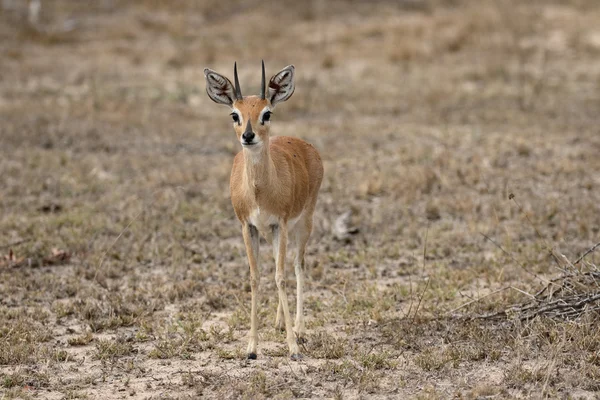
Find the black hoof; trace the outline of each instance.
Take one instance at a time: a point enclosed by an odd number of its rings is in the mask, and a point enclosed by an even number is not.
[[[277,332],[282,333],[284,333],[286,331],[285,326],[276,326],[275,328]]]
[[[247,355],[247,359],[256,360],[257,358],[257,354],[255,353],[248,353]]]
[[[290,357],[292,361],[299,361],[303,359],[303,358],[302,354],[298,353],[294,354],[293,353]]]
[[[302,345],[307,343],[309,341],[304,337],[297,337],[296,341],[298,342],[296,343]]]

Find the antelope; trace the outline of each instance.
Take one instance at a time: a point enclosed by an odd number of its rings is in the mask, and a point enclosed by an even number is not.
[[[270,136],[271,116],[276,105],[289,99],[294,92],[295,67],[290,65],[273,75],[266,87],[265,82],[265,68],[263,60],[260,96],[242,96],[237,71],[237,63],[233,63],[235,87],[228,78],[208,68],[204,70],[208,95],[214,102],[230,107],[234,131],[243,149],[234,157],[230,180],[231,201],[236,215],[240,222],[250,270],[251,302],[251,323],[247,353],[247,359],[257,359],[258,328],[257,313],[260,280],[258,262],[260,234],[272,243],[276,269],[275,276],[279,300],[275,325],[280,330],[285,329],[291,360],[302,359],[298,344],[305,340],[306,331],[303,310],[305,251],[313,227],[313,215],[323,175],[323,166],[319,153],[311,144],[294,137]],[[293,329],[288,305],[284,271],[288,236],[297,248],[294,264],[297,287],[296,318]]]

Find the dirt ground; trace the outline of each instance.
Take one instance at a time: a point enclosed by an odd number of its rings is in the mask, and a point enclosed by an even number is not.
[[[530,301],[550,280],[562,275],[598,271],[599,250],[574,262],[600,239],[600,4],[595,0],[535,1],[402,0],[398,1],[148,1],[2,0],[0,8],[0,399],[190,399],[197,398],[474,399],[535,398],[592,399],[600,397],[600,315],[591,305],[575,317],[539,315],[523,319],[515,309],[500,318],[477,318]],[[230,203],[228,180],[233,157],[239,149],[226,108],[213,103],[206,95],[203,70],[206,66],[230,77],[236,60],[245,94],[258,93],[261,58],[269,76],[290,63],[297,67],[296,93],[273,114],[272,133],[302,137],[319,148],[326,168],[307,257],[306,312],[308,335],[302,362],[290,361],[283,334],[274,329],[277,298],[270,247],[263,242],[258,360],[245,360],[251,291],[240,227]],[[295,288],[293,268],[287,268],[288,288]],[[288,290],[292,310],[295,290]]]

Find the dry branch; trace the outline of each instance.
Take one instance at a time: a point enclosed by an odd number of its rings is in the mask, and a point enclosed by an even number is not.
[[[573,264],[574,265],[575,265],[582,261],[586,256],[592,252],[597,248],[600,246],[600,242],[597,243],[589,249],[576,260]]]
[[[522,321],[529,320],[539,316],[543,316],[556,319],[571,320],[579,318],[583,313],[588,312],[600,313],[600,287],[597,279],[600,279],[600,271],[590,271],[585,273],[567,274],[552,280],[541,290],[535,295],[532,301],[522,303],[500,311],[477,316],[474,319],[494,319],[510,317],[515,317]]]

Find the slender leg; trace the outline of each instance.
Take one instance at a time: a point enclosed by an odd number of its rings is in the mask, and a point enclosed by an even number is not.
[[[243,236],[250,268],[251,288],[251,324],[249,341],[247,349],[247,359],[257,359],[257,347],[258,337],[257,330],[258,326],[257,317],[258,295],[258,287],[260,278],[258,268],[259,240],[259,236],[257,228],[249,223],[244,223],[242,230]]]
[[[292,321],[290,316],[288,303],[287,299],[285,277],[284,271],[287,242],[287,222],[282,220],[281,220],[279,225],[273,227],[273,242],[276,266],[276,282],[278,290],[279,299],[283,314],[286,331],[286,340],[288,344],[291,358],[296,361],[301,358],[299,351],[298,345],[296,342],[292,326]]]
[[[275,324],[275,329],[281,332],[285,331],[285,324],[283,316],[283,312],[281,300],[278,296],[278,304],[276,317]],[[274,234],[276,231],[276,225],[270,225],[271,230],[269,233],[268,240],[273,246],[273,255],[275,260],[277,260],[278,248],[274,241]]]
[[[306,246],[312,230],[312,216],[305,218],[305,221],[299,221],[302,225],[298,226],[295,236],[297,251],[294,263],[297,286],[297,295],[295,329],[294,327],[297,337],[298,343],[304,343],[306,332],[303,309],[304,287],[305,254]]]
[[[281,299],[279,299],[278,303],[277,314],[275,324],[276,329],[282,332],[285,330],[285,325],[283,316],[283,312]],[[275,259],[277,258],[275,255]]]

